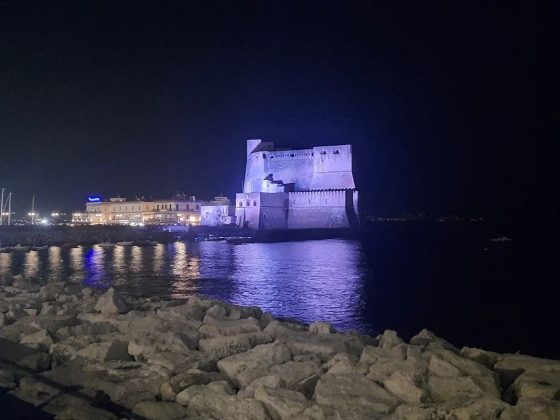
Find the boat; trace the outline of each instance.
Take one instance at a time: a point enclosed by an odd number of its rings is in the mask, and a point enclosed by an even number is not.
[[[47,249],[50,247],[47,245],[43,245],[45,246],[32,246],[31,249],[33,251],[38,251]]]
[[[28,246],[22,246],[19,244],[11,248],[11,251],[27,251],[31,248]]]
[[[255,242],[255,238],[251,237],[230,237],[226,239],[227,243],[233,244],[236,245],[251,243],[253,243]]]
[[[103,243],[98,243],[97,246],[104,248],[110,248],[116,246],[116,244],[109,242],[101,242]]]
[[[496,242],[494,243],[503,242],[510,242],[512,239],[509,237],[502,235],[502,236],[490,239],[491,242]]]
[[[121,242],[117,242],[116,245],[121,246],[131,246],[135,243],[132,241],[119,241]]]

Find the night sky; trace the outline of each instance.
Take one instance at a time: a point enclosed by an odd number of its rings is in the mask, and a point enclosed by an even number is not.
[[[29,209],[33,193],[42,211],[82,209],[88,194],[169,197],[178,190],[206,198],[240,191],[244,172],[246,138],[263,138],[282,146],[309,147],[315,145],[352,143],[354,150],[356,180],[367,214],[382,215],[424,211],[428,214],[477,214],[493,220],[518,220],[520,216],[541,217],[542,198],[553,199],[543,188],[555,178],[557,158],[545,145],[559,140],[552,123],[558,116],[558,39],[551,35],[559,10],[547,5],[476,2],[339,2],[263,1],[259,2],[113,1],[16,1],[0,6],[0,184],[13,192],[16,210]]]

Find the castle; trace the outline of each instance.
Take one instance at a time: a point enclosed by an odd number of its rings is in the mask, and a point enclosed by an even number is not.
[[[273,143],[256,139],[247,141],[247,162],[242,194],[237,192],[235,214],[238,225],[258,230],[265,229],[349,228],[358,226],[358,191],[356,190],[352,171],[352,145],[321,146],[300,150],[286,150],[275,148]]]

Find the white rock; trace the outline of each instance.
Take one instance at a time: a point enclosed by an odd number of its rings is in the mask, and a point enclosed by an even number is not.
[[[95,306],[95,310],[99,311],[105,316],[113,316],[119,314],[125,313],[129,311],[129,307],[128,306],[120,294],[115,289],[111,287],[104,294],[99,297]]]
[[[255,390],[255,398],[263,403],[267,408],[271,416],[275,420],[288,420],[301,413],[312,404],[310,401],[306,399],[304,395],[298,392],[284,389],[273,389],[260,386]]]
[[[309,325],[309,332],[313,334],[329,334],[335,332],[335,331],[331,324],[324,322],[314,322]]]
[[[410,403],[419,403],[425,401],[427,396],[426,391],[419,387],[415,382],[414,378],[408,373],[400,371],[395,371],[383,383],[385,388],[400,399]]]
[[[48,351],[53,343],[54,343],[52,338],[50,334],[47,330],[43,329],[35,333],[29,334],[22,338],[20,344],[33,348]]]

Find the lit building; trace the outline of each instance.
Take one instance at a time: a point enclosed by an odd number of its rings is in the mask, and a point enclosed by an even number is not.
[[[230,204],[230,200],[226,197],[216,197],[211,202],[205,205],[201,206],[201,225],[209,226],[230,225],[235,224],[236,219],[235,216],[235,205]]]
[[[265,229],[350,228],[358,225],[358,192],[355,187],[352,169],[352,145],[318,146],[309,149],[297,150],[278,149],[274,147],[274,143],[257,140],[247,140],[247,161],[242,193],[236,194],[236,219],[238,225],[255,229]]]
[[[130,201],[122,197],[111,198],[107,201],[103,201],[98,197],[89,197],[86,206],[86,213],[73,213],[73,223],[78,224],[86,223],[95,225],[102,224],[143,225],[147,224],[162,225],[182,224],[187,225],[199,225],[201,218],[201,206],[206,205],[206,201],[197,200],[193,195],[190,200],[182,197],[165,200],[155,200],[151,201],[139,200]]]

